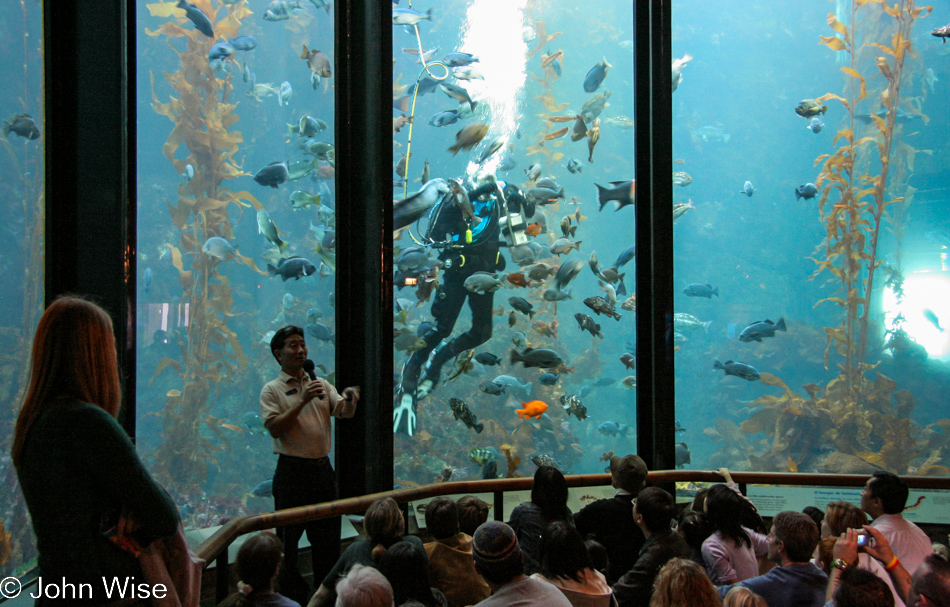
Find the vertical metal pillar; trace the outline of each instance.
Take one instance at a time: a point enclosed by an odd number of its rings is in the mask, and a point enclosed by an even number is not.
[[[46,304],[64,292],[91,296],[112,315],[125,401],[133,404],[135,392],[135,242],[136,210],[134,182],[136,173],[135,125],[134,44],[135,21],[134,6],[121,0],[105,0],[89,3],[46,0],[44,8],[46,169]],[[119,420],[134,437],[134,412],[127,406]]]
[[[341,498],[393,489],[392,376],[393,360],[391,339],[392,303],[391,102],[387,95],[392,79],[392,44],[391,5],[387,2],[367,2],[363,0],[341,0],[334,5],[336,20],[335,34],[336,172],[337,264],[336,312],[338,336],[336,342],[337,386],[362,385],[361,401],[355,419],[339,422],[336,434],[336,462]]]
[[[639,0],[634,4],[635,34],[636,205],[637,353],[637,407],[638,453],[651,469],[671,469],[675,467],[675,442],[673,331],[673,306],[672,161],[671,0]]]

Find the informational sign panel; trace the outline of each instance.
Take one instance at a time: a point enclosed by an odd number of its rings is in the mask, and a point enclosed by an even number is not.
[[[824,510],[829,502],[844,501],[860,506],[862,488],[856,487],[839,488],[831,487],[803,487],[760,485],[747,485],[747,495],[755,504],[762,516],[773,516],[779,512],[789,510],[801,512],[806,506],[814,506]],[[923,498],[917,507],[906,510],[903,514],[905,518],[913,522],[933,524],[950,524],[950,492],[933,490],[911,490],[907,503],[909,507],[917,503],[919,498]]]

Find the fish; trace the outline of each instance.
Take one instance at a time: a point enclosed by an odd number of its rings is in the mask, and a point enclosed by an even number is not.
[[[309,335],[321,341],[328,341],[335,344],[335,336],[330,328],[321,322],[307,323],[305,327],[305,332]]]
[[[287,104],[289,105],[289,101],[292,96],[293,92],[292,86],[288,81],[284,81],[280,86],[277,97],[278,97],[278,102],[280,106]]]
[[[534,187],[525,193],[525,197],[530,203],[542,206],[549,204],[565,197],[565,190],[563,186],[557,190],[547,187]]]
[[[684,288],[683,292],[686,296],[693,297],[704,297],[711,300],[712,295],[719,296],[719,292],[718,287],[714,287],[708,283],[706,284],[693,283]]]
[[[691,463],[691,453],[688,445],[684,442],[675,443],[675,467],[681,467],[687,464]]]
[[[619,321],[621,317],[621,314],[617,313],[614,307],[604,298],[599,296],[587,297],[583,302],[598,315],[605,314],[603,315],[611,316]]]
[[[268,433],[259,414],[251,412],[246,412],[242,418],[245,428],[252,434],[267,435]]]
[[[508,320],[508,327],[512,327],[516,324],[518,320],[516,312],[514,310],[510,312]]]
[[[755,190],[752,182],[747,180],[744,184],[743,189],[738,193],[744,194],[749,197],[753,196]]]
[[[521,273],[510,273],[506,275],[506,281],[510,284],[515,287],[523,288],[527,288],[531,286],[529,280]]]
[[[582,241],[573,242],[566,238],[560,238],[549,247],[551,254],[560,256],[568,253],[572,250],[576,248],[579,252]]]
[[[682,426],[681,422],[679,420],[675,420],[675,428],[674,432],[677,433],[684,433],[688,430],[686,428]]]
[[[634,375],[630,375],[625,377],[621,380],[621,384],[628,389],[636,389],[637,385],[636,376]]]
[[[430,166],[427,159],[425,159],[422,175],[420,179],[422,183],[427,183],[430,179]]]
[[[672,82],[672,92],[675,92],[682,81],[682,70],[693,58],[690,54],[685,54],[682,58],[673,60],[671,68]]]
[[[583,166],[581,162],[574,158],[570,158],[567,163],[566,168],[573,174],[581,173],[583,170]]]
[[[186,164],[185,168],[182,174],[182,177],[185,182],[188,182],[195,177],[195,170],[194,166],[190,164]]]
[[[571,299],[571,290],[562,291],[558,289],[546,289],[542,295],[542,298],[546,301],[562,301],[567,299]]]
[[[397,230],[413,223],[424,214],[441,199],[443,195],[450,192],[449,186],[445,179],[437,178],[424,184],[420,190],[401,201],[396,202],[393,206],[393,229]]]
[[[288,180],[289,176],[288,166],[286,162],[275,161],[258,171],[254,176],[254,181],[264,186],[269,186],[276,189],[281,184]]]
[[[547,349],[541,349],[525,348],[521,353],[514,349],[510,352],[510,361],[512,365],[518,362],[522,362],[526,368],[538,367],[539,368],[554,368],[564,363],[564,359],[559,354],[553,350]]]
[[[630,261],[636,256],[636,245],[631,245],[622,252],[612,266],[616,269],[618,269],[623,266]]]
[[[278,247],[279,252],[282,254],[289,245],[289,244],[281,239],[276,226],[265,209],[258,209],[257,218],[259,233],[264,235],[267,240]]]
[[[308,115],[304,115],[296,124],[288,124],[288,135],[296,134],[300,137],[312,137],[326,130],[328,126],[326,122]]]
[[[457,101],[460,105],[464,103],[468,103],[472,112],[474,112],[477,102],[472,100],[468,92],[464,89],[454,84],[444,82],[439,84],[439,88],[447,95]]]
[[[502,360],[502,359],[488,352],[483,352],[475,355],[474,359],[481,364],[490,366],[494,366],[499,364]]]
[[[690,200],[686,203],[674,203],[673,208],[673,219],[674,221],[684,215],[688,210],[696,208]]]
[[[725,375],[732,375],[750,381],[755,381],[760,379],[760,374],[755,368],[750,365],[740,362],[729,360],[723,363],[717,360],[714,363],[713,368],[717,370],[724,370]]]
[[[579,259],[572,259],[560,265],[555,275],[555,286],[558,291],[562,290],[569,283],[579,274],[584,265],[583,261]]]
[[[291,18],[293,10],[302,9],[298,0],[274,0],[269,3],[263,15],[263,20],[274,21],[284,21]]]
[[[606,58],[603,58],[603,60],[590,69],[585,77],[583,84],[584,91],[588,93],[593,93],[600,87],[608,73],[608,68],[613,67],[612,65],[607,62]]]
[[[627,352],[620,356],[620,361],[624,364],[625,368],[629,370],[634,370],[636,365],[636,361],[634,353]]]
[[[943,43],[946,43],[948,37],[950,37],[950,24],[938,27],[931,31],[931,35],[935,37],[941,38]]]
[[[532,463],[539,467],[546,466],[557,468],[558,470],[562,470],[561,466],[549,455],[544,453],[540,453],[532,456],[531,459]]]
[[[477,122],[469,125],[460,130],[456,135],[456,143],[447,149],[452,152],[454,157],[461,150],[470,150],[480,142],[484,137],[488,130],[488,124],[481,122]]]
[[[484,423],[478,423],[477,416],[473,413],[465,402],[456,398],[451,398],[449,403],[455,420],[461,421],[469,428],[474,429],[477,433],[481,433],[484,428]]]
[[[802,117],[809,118],[826,113],[828,108],[820,102],[814,99],[804,99],[799,102],[795,109],[796,114]]]
[[[508,303],[516,310],[524,314],[529,316],[529,318],[533,318],[534,312],[534,306],[522,297],[513,296],[508,298]]]
[[[807,183],[800,186],[795,189],[796,200],[799,200],[803,198],[807,200],[814,198],[817,194],[819,190],[813,183]]]
[[[458,110],[446,110],[437,113],[430,118],[428,124],[432,126],[439,127],[447,126],[453,124],[459,120],[460,115]]]
[[[401,329],[398,331],[394,332],[393,346],[397,351],[413,352],[427,346],[426,342],[414,332],[408,329]]]
[[[489,447],[487,448],[473,448],[469,453],[469,457],[472,462],[479,465],[483,465],[491,461],[493,461],[497,458],[499,454],[498,450],[493,447]]]
[[[563,56],[563,51],[559,49],[558,51],[552,54],[546,54],[542,55],[542,59],[541,68],[544,68],[553,63]]]
[[[587,134],[589,154],[588,163],[594,163],[592,158],[594,149],[600,137],[600,118],[595,118],[591,127],[588,129]]]
[[[184,10],[187,18],[193,22],[195,29],[210,38],[214,39],[214,31],[210,20],[202,11],[193,4],[189,3],[184,0],[179,0],[177,7]]]
[[[409,155],[404,153],[397,163],[395,169],[396,174],[401,178],[405,179],[406,175],[408,159]]]
[[[309,0],[316,8],[323,8],[329,16],[332,3],[328,2],[325,0]]]
[[[475,56],[469,53],[461,52],[450,52],[443,57],[442,61],[447,67],[451,68],[467,66],[475,62],[479,62],[479,59]]]
[[[601,211],[608,202],[616,200],[619,203],[615,211],[627,206],[635,204],[635,180],[609,182],[612,188],[607,188],[598,184],[595,184],[598,194],[598,199]]]
[[[774,323],[770,320],[758,321],[751,324],[741,331],[738,337],[739,341],[748,342],[756,341],[761,342],[763,338],[770,337],[774,337],[776,332],[780,330],[787,332],[787,330],[784,318],[780,318],[778,322]]]
[[[604,452],[600,458],[599,459],[604,462],[610,461],[610,459],[614,456],[614,452],[613,450],[609,450],[609,451]]]
[[[267,265],[269,275],[274,276],[279,275],[285,283],[290,277],[298,280],[302,277],[309,276],[315,273],[317,269],[315,265],[307,259],[297,256],[293,256],[288,258],[281,259],[277,268],[270,264]]]
[[[392,23],[395,25],[415,25],[424,20],[432,21],[432,9],[430,8],[424,13],[408,8],[392,8]]]
[[[685,187],[692,183],[693,179],[689,174],[684,171],[677,171],[672,174],[673,184],[678,186]]]
[[[552,386],[557,384],[559,379],[559,374],[551,372],[543,374],[539,377],[539,382],[543,385],[548,386]]]
[[[601,326],[595,323],[594,319],[588,315],[581,313],[575,313],[574,317],[582,331],[587,331],[593,336],[603,339],[604,335],[600,332]]]
[[[550,322],[546,322],[538,320],[531,324],[531,328],[542,335],[556,339],[557,339],[558,323],[556,318]]]
[[[573,415],[580,421],[588,417],[587,414],[587,409],[581,402],[580,398],[576,395],[563,395],[558,398],[561,405],[565,410],[565,415]]]
[[[495,137],[480,154],[477,161],[479,164],[483,163],[487,160],[506,143],[506,139],[503,137]]]
[[[623,426],[613,421],[605,421],[598,426],[598,432],[604,435],[613,436],[627,436],[630,430],[630,425]]]
[[[816,134],[821,132],[825,125],[817,116],[816,117],[812,117],[810,123],[805,127],[809,130]]]
[[[202,247],[202,252],[211,257],[221,260],[225,260],[229,254],[233,256],[236,252],[236,248],[228,241],[221,237],[211,237],[206,240]]]
[[[255,497],[273,497],[273,479],[268,479],[263,481],[253,488],[250,492]]]
[[[147,266],[143,274],[143,286],[145,294],[147,295],[153,281],[154,277],[153,270]]]
[[[634,312],[636,311],[636,292],[627,298],[621,305],[621,309]]]
[[[479,390],[488,394],[493,395],[499,395],[505,393],[507,389],[506,385],[497,383],[493,381],[484,381],[479,384]]]
[[[585,119],[582,115],[576,115],[574,123],[571,132],[571,140],[575,142],[585,138],[587,136],[588,130]]]
[[[682,330],[692,330],[702,328],[708,333],[708,328],[712,323],[712,321],[703,322],[694,316],[686,313],[674,313],[674,328]]]
[[[464,288],[473,293],[488,293],[496,291],[503,286],[502,281],[496,274],[485,272],[476,272],[464,280],[463,284]]]
[[[533,417],[538,418],[547,410],[548,405],[542,401],[538,400],[534,400],[529,402],[523,403],[523,409],[517,409],[516,412],[521,419],[528,419]]]
[[[211,47],[208,57],[209,63],[223,60],[235,54],[236,48],[231,43],[225,42],[218,42]]]
[[[605,89],[603,94],[598,94],[583,104],[580,115],[586,123],[590,123],[601,114],[606,107],[610,105],[607,100],[612,94],[610,90]]]
[[[497,461],[493,460],[485,463],[482,469],[482,479],[487,480],[496,479],[498,474],[497,465]]]
[[[939,319],[935,313],[930,309],[923,309],[923,315],[925,319],[941,332],[945,331],[940,325]]]
[[[512,334],[512,342],[515,346],[522,347],[527,346],[526,333],[518,331]]]
[[[526,178],[530,181],[537,181],[542,171],[541,163],[533,163],[529,168],[525,169]]]
[[[285,293],[282,299],[282,307],[285,311],[291,309],[295,300],[294,296],[290,293]]]
[[[319,50],[315,49],[309,49],[305,43],[300,59],[307,60],[308,66],[313,73],[322,78],[327,78],[332,77],[332,70],[330,61],[326,54]]]
[[[484,80],[484,76],[475,68],[471,66],[460,66],[452,69],[452,73],[455,78],[459,80]]]

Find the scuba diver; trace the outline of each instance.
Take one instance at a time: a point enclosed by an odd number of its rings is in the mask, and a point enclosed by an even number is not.
[[[466,193],[456,181],[449,184],[454,187],[429,211],[427,228],[423,238],[426,245],[442,249],[439,258],[443,265],[443,281],[436,293],[431,309],[433,324],[421,336],[426,345],[411,354],[403,369],[394,404],[394,432],[399,432],[404,426],[407,434],[412,437],[416,426],[416,402],[428,396],[440,380],[442,367],[452,358],[487,341],[492,336],[492,311],[494,294],[470,292],[464,286],[465,280],[477,272],[493,273],[505,269],[505,261],[500,252],[502,236],[510,246],[526,242],[524,217],[533,217],[536,205],[527,201],[517,186],[496,180],[493,174],[480,180],[478,187]],[[466,332],[448,340],[467,297],[472,314],[472,327]]]

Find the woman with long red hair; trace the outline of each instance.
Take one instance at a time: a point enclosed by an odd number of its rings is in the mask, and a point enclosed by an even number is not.
[[[147,472],[136,454],[133,444],[116,419],[122,401],[112,321],[107,313],[95,304],[77,297],[60,297],[49,306],[41,318],[33,341],[29,387],[16,423],[12,457],[36,534],[41,577],[36,605],[48,604],[52,599],[91,599],[99,604],[117,600],[122,583],[141,585],[144,579],[134,551],[156,539],[175,535],[180,520],[174,502]],[[107,585],[117,583],[111,596],[106,595]],[[128,599],[128,585],[123,596]]]

